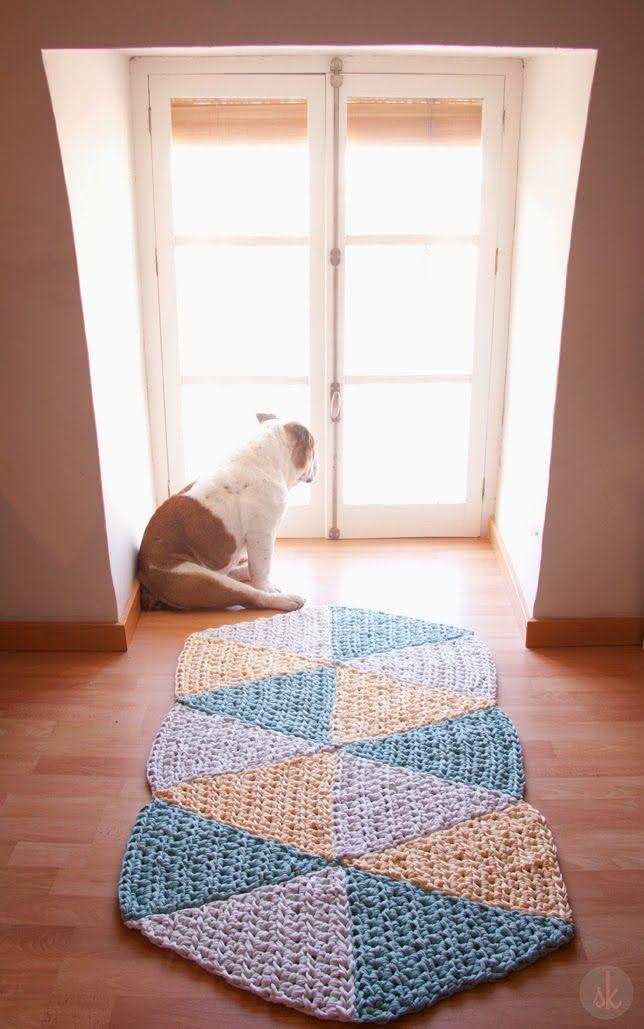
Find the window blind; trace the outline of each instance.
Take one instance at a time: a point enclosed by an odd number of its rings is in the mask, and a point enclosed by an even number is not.
[[[347,137],[350,143],[368,145],[412,145],[435,144],[479,146],[481,141],[482,103],[475,100],[383,99],[349,98],[348,105]]]
[[[482,103],[476,100],[391,99],[349,98],[348,104],[347,138],[349,143],[364,145],[420,145],[433,144],[479,146],[481,141]],[[178,145],[289,144],[306,142],[307,134],[307,106],[305,100],[255,99],[201,99],[181,98],[172,100],[171,108],[173,144]]]
[[[305,142],[307,137],[307,103],[303,100],[257,99],[200,99],[180,98],[171,101],[172,138],[175,145],[291,144]]]

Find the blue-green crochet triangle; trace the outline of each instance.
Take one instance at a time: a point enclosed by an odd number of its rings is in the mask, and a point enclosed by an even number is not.
[[[428,892],[413,886],[349,868],[346,872],[345,885],[349,903],[353,947],[356,1015],[359,1020],[384,1021],[429,1005],[457,991],[501,977],[528,964],[572,938],[573,926],[561,919],[535,916],[485,905],[433,891]]]
[[[426,622],[419,619],[366,609],[330,606],[332,658],[339,661],[348,661],[373,654],[406,647],[431,643],[437,643],[457,638],[469,632],[462,627]]]
[[[303,853],[288,845],[277,844],[196,814],[154,798],[138,815],[124,852],[119,885],[119,899],[123,920],[127,922],[156,913],[167,913],[178,909],[198,906],[327,867],[329,862],[321,858]]]
[[[525,784],[521,747],[514,725],[504,712],[497,707],[388,736],[350,744],[346,749],[360,756],[421,772],[427,772],[450,780],[504,792],[518,799],[524,798]]]
[[[327,743],[331,743],[331,724],[335,694],[335,668],[326,666],[308,669],[299,672],[275,676],[267,679],[248,682],[241,686],[228,687],[194,695],[181,696],[181,702],[205,712],[224,714],[255,725],[312,740]]]

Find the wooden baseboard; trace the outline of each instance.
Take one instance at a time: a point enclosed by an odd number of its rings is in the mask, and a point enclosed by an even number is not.
[[[121,623],[124,627],[125,635],[125,650],[127,650],[132,639],[137,626],[141,612],[141,585],[139,581],[135,580],[129,597],[124,610]]]
[[[522,635],[526,635],[526,628],[529,618],[527,606],[503,541],[493,517],[489,524],[490,539],[509,588],[513,610]]]
[[[528,620],[526,628],[526,647],[531,649],[551,647],[590,646],[617,646],[632,645],[641,646],[644,629],[644,619],[633,617],[609,618],[542,618],[533,618]]]
[[[114,623],[0,622],[0,651],[65,651],[88,652],[126,652],[140,617],[140,584],[135,582],[121,619]]]
[[[644,619],[636,617],[609,618],[529,618],[527,607],[508,554],[495,522],[490,519],[490,538],[509,586],[514,611],[527,648],[532,649],[551,647],[641,645],[644,631]]]

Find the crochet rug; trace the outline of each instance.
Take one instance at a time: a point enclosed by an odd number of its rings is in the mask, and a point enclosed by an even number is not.
[[[178,662],[176,702],[160,728],[149,759],[148,776],[153,798],[136,819],[124,856],[119,891],[123,920],[156,943],[263,997],[326,1019],[385,1021],[521,967],[568,941],[573,935],[571,915],[551,833],[540,814],[525,801],[521,747],[509,717],[496,706],[495,668],[484,643],[468,630],[372,610],[319,606],[190,635]]]

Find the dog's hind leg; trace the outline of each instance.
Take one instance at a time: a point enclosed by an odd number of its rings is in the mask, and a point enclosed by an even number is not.
[[[182,562],[170,568],[148,567],[148,585],[159,600],[173,608],[182,610],[221,609],[233,606],[290,611],[300,608],[304,603],[304,599],[296,595],[274,594],[237,580],[227,574],[211,570],[193,562]]]
[[[248,564],[248,561],[244,560],[230,569],[226,574],[231,578],[239,582],[248,583],[250,580],[250,576]]]

